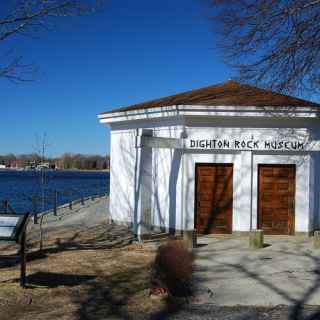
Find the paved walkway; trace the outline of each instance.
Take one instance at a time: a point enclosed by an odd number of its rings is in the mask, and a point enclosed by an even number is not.
[[[83,206],[81,203],[73,204],[72,210],[69,209],[68,205],[65,205],[58,208],[57,212],[57,216],[54,216],[52,211],[44,216],[43,220],[43,224],[46,230],[62,230],[66,228],[70,229],[75,228],[86,228],[90,227],[95,226],[102,223],[107,223],[108,215],[108,207],[109,197],[105,196],[104,197],[86,200]],[[32,220],[29,225],[33,229],[37,229],[39,225],[34,225]],[[41,220],[39,216],[39,224]]]
[[[33,219],[29,220],[27,236],[28,242],[38,241],[40,238],[40,230],[42,230],[43,240],[55,239],[58,235],[61,236],[68,233],[85,231],[91,228],[104,224],[107,229],[108,221],[108,207],[109,197],[103,196],[104,197],[96,198],[93,200],[89,199],[85,201],[84,206],[80,203],[74,203],[71,210],[68,205],[64,205],[58,208],[56,217],[53,213],[53,211],[49,211],[42,215],[38,215],[38,223],[35,225]],[[11,247],[12,242],[1,242],[0,247],[4,248]],[[114,228],[117,235],[120,228]],[[111,225],[108,229],[112,227]]]
[[[199,303],[213,303],[219,306],[249,305],[262,306],[288,305],[297,306],[305,304],[314,305],[320,305],[320,251],[312,248],[312,238],[287,237],[279,236],[265,237],[265,243],[269,245],[262,249],[254,250],[248,249],[248,237],[235,238],[223,236],[219,237],[210,236],[198,238],[199,247],[196,251],[195,283],[197,290]]]
[[[163,320],[163,319],[178,320],[184,320],[188,319],[193,320],[320,320],[320,309],[313,307],[307,307],[303,309],[298,309],[291,307],[282,306],[270,307],[258,307],[246,306],[224,307],[207,304],[208,305],[198,305],[196,306],[192,305],[186,306],[182,309],[162,314],[158,317],[150,319]]]

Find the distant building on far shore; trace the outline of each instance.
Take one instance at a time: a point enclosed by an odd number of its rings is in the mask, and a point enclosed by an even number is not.
[[[45,162],[41,163],[36,166],[36,170],[49,169],[50,167],[50,163],[48,162]]]
[[[14,160],[10,162],[10,168],[15,169],[23,168],[25,165],[24,161],[22,160]]]

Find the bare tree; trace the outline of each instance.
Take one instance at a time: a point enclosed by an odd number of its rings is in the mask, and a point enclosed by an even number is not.
[[[60,158],[56,159],[59,165],[59,168],[66,169],[72,169],[93,170],[98,170],[109,169],[110,158],[109,156],[91,155],[64,153]]]
[[[265,87],[284,92],[309,93],[316,93],[320,88],[320,0],[213,0],[215,29],[218,35],[218,42],[226,62],[237,70],[240,80]]]
[[[43,163],[46,159],[47,151],[49,144],[46,131],[42,135],[36,134],[35,137],[35,144],[33,148],[36,155],[40,158],[40,162]]]
[[[35,37],[41,31],[52,30],[58,18],[63,17],[84,15],[92,13],[101,7],[103,0],[15,0],[10,0],[1,2],[0,19],[0,43],[3,43],[12,38],[22,36]],[[9,79],[15,81],[28,81],[33,80],[35,70],[35,66],[31,64],[27,64],[23,62],[22,56],[15,56],[12,50],[8,50],[2,53],[0,65],[0,77]]]

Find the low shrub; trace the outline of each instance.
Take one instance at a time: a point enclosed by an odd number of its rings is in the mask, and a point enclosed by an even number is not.
[[[165,288],[172,296],[187,296],[191,294],[191,281],[193,269],[193,264],[194,258],[192,253],[188,249],[185,242],[181,240],[170,240],[165,244],[160,246],[157,252],[152,271],[151,279],[152,287],[155,292],[157,288]]]

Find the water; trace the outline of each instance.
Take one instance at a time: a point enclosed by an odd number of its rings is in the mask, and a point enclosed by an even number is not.
[[[90,172],[68,171],[0,171],[0,212],[3,211],[2,201],[8,200],[10,204],[17,213],[31,212],[34,211],[34,205],[32,201],[33,197],[37,199],[35,209],[39,212],[53,208],[53,200],[56,189],[58,192],[58,205],[62,205],[72,200],[78,199],[82,196],[87,197],[93,195],[105,193],[109,193],[109,172]]]

